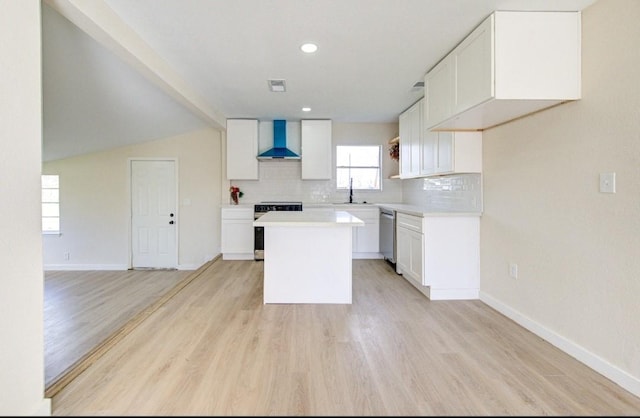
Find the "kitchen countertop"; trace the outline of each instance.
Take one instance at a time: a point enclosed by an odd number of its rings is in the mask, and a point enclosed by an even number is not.
[[[270,211],[261,216],[252,223],[255,226],[267,227],[272,226],[302,227],[323,227],[364,226],[364,221],[356,217],[345,211],[340,210],[336,211],[331,211],[307,212],[303,211]]]
[[[422,217],[439,216],[482,216],[481,212],[465,212],[443,211],[437,211],[423,206],[406,204],[390,203],[378,203],[376,206],[393,210],[400,212]]]
[[[307,203],[303,202],[303,213],[305,208],[329,208],[338,209],[338,211],[343,211],[349,208],[365,208],[374,207],[385,208],[396,211],[422,217],[431,216],[481,216],[482,212],[461,212],[436,210],[424,206],[399,203],[333,203],[329,202],[325,203]],[[227,205],[221,205],[222,208],[254,208],[254,203],[249,204]],[[278,211],[275,213],[295,213],[295,211]]]

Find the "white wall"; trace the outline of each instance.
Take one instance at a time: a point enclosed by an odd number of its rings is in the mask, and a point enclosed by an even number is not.
[[[286,201],[290,200],[301,201],[305,203],[319,203],[342,202],[348,201],[348,191],[336,191],[335,177],[331,180],[301,180],[301,160],[283,161],[259,161],[259,180],[234,180],[232,184],[240,187],[244,194],[239,203],[251,204],[263,201]],[[333,160],[332,166],[335,171],[335,146],[340,145],[382,145],[382,191],[354,191],[354,197],[355,201],[382,202],[400,202],[402,198],[402,189],[401,180],[388,178],[393,174],[398,174],[398,162],[390,159],[388,151],[388,141],[398,135],[398,123],[340,123],[332,122],[332,129]],[[290,134],[288,129],[287,145],[295,152],[299,151],[299,137]],[[260,148],[262,152],[271,146],[260,141]],[[222,204],[230,204],[228,193],[223,197]],[[287,128],[300,125],[294,122],[287,122]],[[228,188],[230,183],[226,184],[225,192]]]
[[[44,235],[44,261],[46,269],[125,269],[130,267],[130,211],[128,165],[131,158],[176,158],[178,166],[178,182],[179,204],[177,216],[179,243],[178,263],[180,269],[196,269],[204,263],[220,253],[220,185],[222,172],[221,165],[221,133],[210,128],[160,140],[46,163],[43,168],[44,174],[58,174],[60,178],[60,189],[61,235]],[[69,260],[64,259],[64,253],[69,253]]]
[[[44,398],[43,295],[41,224],[41,196],[40,187],[42,124],[41,73],[40,0],[0,0],[0,119],[0,213],[3,223],[0,239],[0,263],[2,267],[0,301],[0,332],[2,340],[0,344],[0,415],[13,416],[36,415],[50,415],[50,401]]]
[[[582,12],[582,99],[483,132],[484,212],[481,221],[481,285],[482,299],[530,328],[638,395],[640,391],[640,66],[640,0],[600,0]],[[603,172],[617,172],[617,193],[609,194],[599,193],[599,174]],[[518,279],[509,278],[508,265],[518,263]]]

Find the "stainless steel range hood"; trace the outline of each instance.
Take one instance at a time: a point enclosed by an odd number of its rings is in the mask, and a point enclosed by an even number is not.
[[[258,155],[257,158],[261,160],[280,159],[300,159],[301,157],[297,154],[286,147],[286,120],[273,120],[273,136],[274,140],[272,148]]]

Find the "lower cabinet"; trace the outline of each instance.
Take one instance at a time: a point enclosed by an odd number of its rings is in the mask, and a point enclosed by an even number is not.
[[[396,237],[397,249],[396,271],[404,277],[419,290],[432,300],[479,299],[480,264],[479,259],[479,216],[450,215],[438,216],[429,215],[422,217],[398,212],[397,217]]]
[[[363,226],[353,228],[353,258],[380,258],[380,209],[376,206],[374,207],[368,207],[350,208],[346,211],[365,222]]]
[[[222,208],[221,233],[221,244],[222,258],[225,260],[249,260],[254,259],[254,229],[253,225],[254,217],[254,212],[253,208]]]
[[[303,211],[317,211],[328,210],[345,211],[362,220],[366,225],[352,228],[352,258],[357,259],[377,259],[382,258],[379,246],[379,208],[375,205],[341,204],[328,204],[330,205],[319,207],[303,207]]]
[[[354,216],[364,221],[365,225],[360,227],[356,227],[352,228],[353,232],[353,237],[352,244],[353,248],[352,257],[356,259],[364,259],[381,258],[379,246],[379,208],[376,206],[372,207],[362,207],[342,209],[350,213]]]
[[[422,276],[424,260],[423,259],[423,250],[424,246],[423,239],[423,234],[404,228],[398,228],[397,235],[397,261],[396,265],[397,271],[406,277],[414,279],[415,281],[422,282]]]

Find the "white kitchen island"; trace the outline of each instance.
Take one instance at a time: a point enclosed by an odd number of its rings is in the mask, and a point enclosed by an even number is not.
[[[352,228],[363,226],[365,222],[345,211],[325,210],[327,211],[270,211],[254,221],[254,226],[264,227],[264,303],[307,303],[352,304]]]

